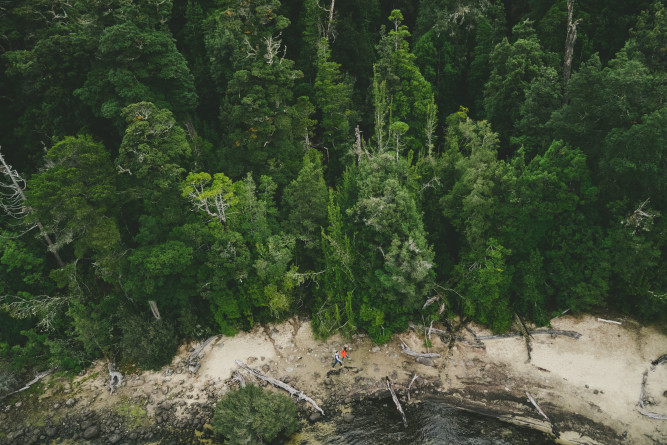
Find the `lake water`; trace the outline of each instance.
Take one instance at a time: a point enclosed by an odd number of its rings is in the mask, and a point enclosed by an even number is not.
[[[355,418],[350,422],[345,422],[340,416],[305,426],[300,433],[294,436],[290,443],[299,445],[312,444],[380,444],[487,445],[510,445],[517,444],[536,445],[556,443],[553,439],[541,432],[529,428],[503,422],[494,418],[461,410],[446,404],[436,399],[427,399],[418,404],[403,406],[409,425],[407,429],[403,427],[401,417],[391,399],[364,401],[353,404],[350,412]]]

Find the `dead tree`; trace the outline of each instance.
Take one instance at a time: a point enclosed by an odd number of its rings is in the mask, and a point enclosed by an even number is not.
[[[148,302],[153,315],[154,315],[155,319],[159,320],[161,319],[156,302],[153,300],[149,300]]]
[[[10,181],[10,183],[0,183],[0,205],[5,213],[16,219],[21,219],[33,211],[26,203],[27,200],[23,191],[26,185],[26,181],[20,176],[18,172],[8,165],[0,151],[0,170]],[[38,220],[34,225],[39,228],[40,233],[48,245],[48,249],[54,256],[60,267],[65,265],[51,239],[41,223]]]
[[[563,76],[564,86],[566,87],[570,77],[572,64],[573,51],[577,36],[577,26],[583,19],[578,19],[573,22],[573,12],[574,0],[567,0],[568,11],[567,24],[567,33],[565,45]]]
[[[415,374],[412,379],[409,385],[408,384],[407,392],[407,396],[409,402],[410,400],[410,391],[411,387],[413,384],[418,378],[417,374]]]
[[[436,358],[440,357],[440,354],[436,353],[418,353],[411,350],[403,340],[401,340],[401,342],[402,352],[408,355],[419,358],[419,357],[430,358]]]
[[[108,368],[110,380],[109,385],[110,395],[121,385],[122,381],[122,374],[115,370],[115,363],[108,361]]]
[[[407,429],[408,425],[406,416],[396,395],[392,385],[390,379],[387,375],[386,379],[386,383],[387,387],[398,410],[402,417],[404,425]]]
[[[201,354],[205,347],[209,345],[212,341],[219,336],[212,336],[207,339],[199,346],[195,348],[189,357],[188,364],[189,372],[193,374],[197,373],[201,366],[200,362],[201,358]]]
[[[261,371],[250,367],[244,363],[236,360],[236,365],[247,371],[254,376],[286,391],[292,396],[296,396],[298,400],[304,400],[311,404],[312,406],[324,416],[323,410],[318,406],[316,402],[306,395],[301,391],[299,391],[283,382],[264,375]]]
[[[526,394],[529,400],[538,412],[550,423],[551,423],[550,419],[549,419],[536,402],[531,395],[527,392],[526,393]]]

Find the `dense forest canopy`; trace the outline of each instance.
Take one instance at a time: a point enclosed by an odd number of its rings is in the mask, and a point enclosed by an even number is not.
[[[309,317],[317,336],[364,331],[381,343],[414,320],[435,321],[456,315],[507,331],[515,314],[541,325],[568,308],[573,313],[606,307],[650,322],[667,320],[667,155],[666,69],[667,11],[662,1],[423,0],[1,0],[0,11],[0,391],[13,374],[47,365],[75,371],[98,357],[155,368],[169,361],[180,341],[241,330],[296,314]]]

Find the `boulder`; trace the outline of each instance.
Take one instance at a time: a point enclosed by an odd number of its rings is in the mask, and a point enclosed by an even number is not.
[[[114,434],[109,437],[109,443],[114,444],[115,444],[121,440],[121,436],[118,434]]]
[[[95,425],[88,427],[83,433],[82,438],[89,440],[94,438],[98,436],[99,434],[99,428]]]

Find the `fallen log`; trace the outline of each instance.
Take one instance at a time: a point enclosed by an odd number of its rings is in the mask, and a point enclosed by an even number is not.
[[[26,384],[25,386],[17,390],[0,397],[0,400],[3,400],[8,397],[12,395],[23,391],[29,389],[32,385],[36,383],[43,378],[51,374],[51,371],[44,371],[44,372],[37,374],[37,376]]]
[[[656,366],[662,363],[667,362],[667,354],[663,354],[655,360],[651,362],[651,364],[652,366]]]
[[[238,381],[241,387],[244,388],[246,387],[245,379],[243,377],[239,372],[235,371],[234,374],[234,378],[233,376],[232,381]]]
[[[638,409],[638,410],[641,414],[650,418],[656,419],[659,420],[667,420],[667,416],[647,411],[645,409],[639,408]]]
[[[401,342],[402,352],[414,357],[436,358],[440,357],[440,354],[436,353],[419,353],[412,351],[401,339]]]
[[[526,394],[529,400],[540,414],[549,422],[551,423],[550,419],[549,419],[529,393],[526,390]]]
[[[640,393],[639,399],[637,405],[641,407],[640,408],[644,409],[645,408],[644,403],[645,391],[648,374],[648,369],[644,371],[643,376]]]
[[[524,338],[527,351],[528,358],[527,362],[530,362],[532,349],[531,342],[532,335],[531,335],[526,326],[516,312],[515,315],[515,319],[517,322],[519,330],[521,334]]]
[[[407,390],[408,401],[410,401],[410,390],[413,383],[417,380],[418,376],[415,374],[408,387]]]
[[[250,367],[244,363],[237,360],[235,360],[236,364],[256,377],[284,390],[291,394],[292,396],[296,396],[298,400],[304,400],[309,403],[324,416],[325,415],[322,409],[318,406],[316,402],[302,392],[279,380],[274,379],[265,375],[260,371]]]
[[[219,337],[217,335],[208,338],[199,346],[195,348],[193,352],[189,355],[188,366],[189,372],[192,374],[196,374],[201,366],[200,361],[202,357],[200,356],[205,347],[209,345],[212,341]]]
[[[386,379],[386,383],[387,387],[391,394],[393,400],[398,410],[402,417],[404,426],[407,428],[408,426],[407,419],[398,399],[394,391],[391,381],[387,375]]]
[[[613,324],[622,325],[622,323],[617,321],[603,319],[601,318],[597,318],[598,323],[599,322],[603,322]]]
[[[581,337],[581,334],[575,331],[568,331],[548,329],[539,329],[535,330],[529,331],[530,335],[548,334],[549,335],[556,336],[560,335],[569,337],[577,339]],[[488,336],[481,336],[477,337],[478,341],[487,340],[501,339],[505,338],[520,337],[524,335],[520,333],[507,333],[503,334]]]

